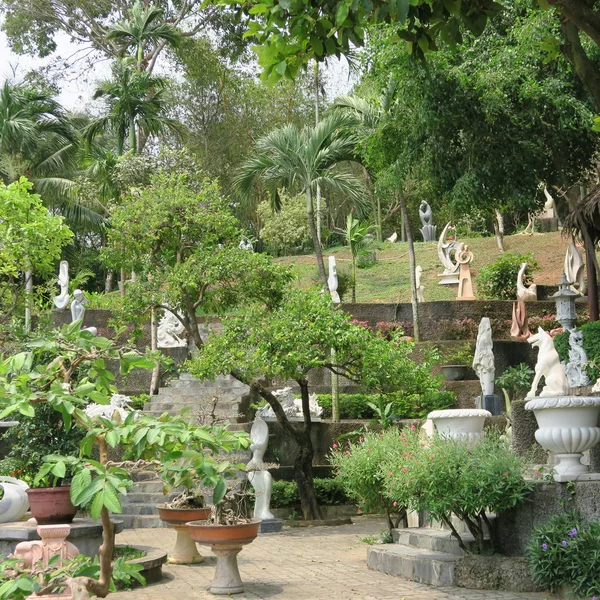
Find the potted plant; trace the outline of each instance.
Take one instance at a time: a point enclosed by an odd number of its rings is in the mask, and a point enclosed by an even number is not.
[[[442,350],[442,361],[441,370],[447,380],[454,381],[464,380],[466,377],[471,364],[473,360],[473,351],[471,343],[467,342],[456,346],[447,347]]]
[[[188,523],[191,537],[197,543],[210,546],[212,551],[217,557],[217,564],[214,578],[209,589],[211,593],[218,595],[229,595],[243,592],[244,590],[237,563],[237,556],[242,549],[244,545],[251,543],[257,536],[261,520],[250,518],[247,503],[248,494],[243,484],[238,489],[227,492],[212,507],[210,517],[204,521],[193,521]]]

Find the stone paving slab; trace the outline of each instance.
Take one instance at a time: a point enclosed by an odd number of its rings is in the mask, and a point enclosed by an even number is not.
[[[385,522],[381,519],[361,517],[356,519],[353,525],[307,528],[285,528],[282,532],[261,535],[238,555],[240,572],[246,588],[244,593],[232,597],[241,599],[319,600],[551,600],[552,596],[547,594],[470,590],[459,588],[436,588],[408,581],[368,569],[366,562],[367,545],[360,539],[376,534],[385,529]],[[219,598],[206,591],[213,577],[216,560],[207,546],[198,548],[206,560],[198,565],[165,565],[163,582],[134,590],[109,595],[111,600],[205,600]],[[117,543],[145,545],[169,549],[174,545],[175,535],[170,528],[127,530],[117,536]]]

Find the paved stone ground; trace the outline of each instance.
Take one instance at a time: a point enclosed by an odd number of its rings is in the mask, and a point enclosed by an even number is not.
[[[234,597],[241,599],[312,600],[517,600],[542,600],[551,597],[547,594],[541,594],[467,590],[460,588],[435,588],[369,570],[366,565],[366,543],[359,541],[364,537],[377,534],[385,528],[383,520],[371,518],[358,518],[353,525],[295,529],[287,528],[280,533],[261,535],[238,555],[239,569],[247,591]],[[109,595],[111,600],[195,600],[216,599],[207,590],[214,574],[215,558],[207,547],[199,547],[206,560],[201,564],[189,566],[165,565],[163,582],[134,590]],[[139,544],[168,549],[173,546],[175,536],[173,530],[160,528],[127,530],[117,536],[117,544]]]

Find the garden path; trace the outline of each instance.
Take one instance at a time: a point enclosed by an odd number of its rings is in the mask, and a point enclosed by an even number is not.
[[[460,588],[435,588],[369,570],[366,565],[366,544],[360,539],[377,534],[385,528],[384,520],[359,516],[353,525],[309,528],[287,528],[279,533],[259,536],[254,542],[244,548],[238,557],[240,572],[246,588],[245,592],[234,597],[239,599],[312,600],[550,600],[550,594],[542,594],[468,590]],[[206,547],[199,547],[206,559],[202,564],[189,566],[165,565],[163,582],[128,592],[110,594],[110,600],[205,600],[218,598],[207,591],[214,573],[215,558]],[[117,536],[117,544],[135,544],[166,548],[173,547],[175,535],[169,528],[127,530]]]

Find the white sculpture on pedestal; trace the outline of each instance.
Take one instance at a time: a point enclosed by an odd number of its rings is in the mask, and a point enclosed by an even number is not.
[[[82,290],[76,289],[73,293],[73,300],[70,308],[71,310],[72,322],[80,319],[83,325],[85,313],[85,304],[87,303],[87,299],[84,294]],[[97,328],[93,327],[88,327],[83,330],[88,331],[93,335],[97,335]]]
[[[449,221],[443,231],[438,242],[438,255],[444,268],[443,274],[439,275],[441,279],[439,284],[444,285],[454,285],[459,283],[459,264],[456,260],[455,254],[459,247],[459,243],[455,240],[448,241],[447,238],[449,230],[454,229]]]
[[[59,270],[58,283],[60,287],[60,295],[53,297],[54,306],[60,310],[64,310],[68,305],[70,297],[68,289],[69,282],[68,261],[60,261]]]
[[[416,290],[417,298],[417,302],[425,302],[424,295],[424,287],[421,283],[421,278],[423,270],[421,266],[417,266],[415,270]]]
[[[571,283],[570,289],[582,295],[585,295],[586,291],[585,271],[583,258],[580,250],[571,239],[565,255],[564,266],[564,270],[565,276],[568,282]]]
[[[246,467],[248,479],[255,491],[255,495],[254,518],[263,520],[270,519],[275,519],[274,515],[270,512],[270,505],[272,490],[272,476],[266,469],[263,461],[267,446],[269,433],[268,426],[263,420],[257,418],[254,422],[250,434],[251,441],[250,450],[253,454],[251,459]]]
[[[524,274],[527,267],[528,263],[525,262],[521,264],[519,272],[517,278],[517,298],[523,300],[524,302],[533,301],[537,301],[537,288],[536,284],[531,284],[527,287],[524,283]]]
[[[436,237],[436,226],[432,222],[432,213],[430,205],[426,202],[422,201],[419,207],[419,215],[422,223],[422,227],[420,230],[423,237],[424,242],[430,242],[435,241]]]
[[[338,280],[335,256],[329,256],[328,260],[329,262],[329,267],[328,286],[332,299],[335,304],[339,304],[341,302],[340,297],[337,291],[338,287]]]
[[[553,339],[540,327],[537,333],[528,338],[527,342],[538,349],[538,356],[535,368],[535,374],[531,389],[526,397],[529,398],[537,396],[536,392],[542,376],[545,378],[545,385],[538,397],[544,397],[565,396],[568,392],[568,384],[563,366],[554,345]]]
[[[551,195],[546,187],[544,187],[544,193],[546,200],[543,213],[541,215],[542,218],[554,218],[556,215],[554,198]]]
[[[482,396],[486,396],[493,395],[494,391],[495,362],[494,360],[492,334],[490,319],[484,316],[480,322],[479,326],[475,352],[472,366],[474,370],[479,378],[482,390]]]
[[[183,324],[171,310],[166,310],[160,320],[157,329],[157,348],[184,347],[188,345],[184,337],[185,332],[185,328]]]
[[[301,399],[295,399],[291,386],[271,392],[277,398],[281,405],[286,416],[291,420],[303,420],[303,416],[302,403]],[[318,399],[316,394],[309,395],[309,406],[311,421],[320,420],[323,409],[318,403]],[[271,406],[267,404],[256,411],[256,419],[275,420],[276,416]]]

